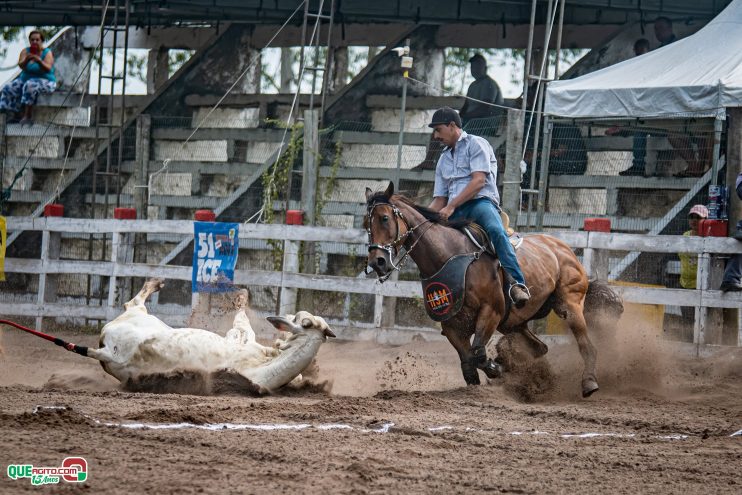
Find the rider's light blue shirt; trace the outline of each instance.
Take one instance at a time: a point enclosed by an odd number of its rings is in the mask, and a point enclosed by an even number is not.
[[[450,201],[461,193],[471,180],[471,172],[484,172],[486,179],[485,184],[475,198],[487,197],[499,205],[499,194],[496,187],[497,163],[493,149],[489,142],[482,137],[471,135],[463,131],[454,149],[445,147],[437,163],[434,190],[434,197],[445,197]]]

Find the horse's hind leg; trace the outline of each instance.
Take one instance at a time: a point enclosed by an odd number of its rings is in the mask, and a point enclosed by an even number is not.
[[[527,324],[523,324],[517,328],[517,331],[522,334],[524,338],[529,350],[534,358],[538,358],[544,356],[548,351],[548,346],[529,329]]]
[[[577,342],[579,350],[585,365],[582,378],[582,396],[587,397],[591,395],[599,389],[595,373],[596,357],[596,350],[587,335],[587,326],[583,314],[583,306],[581,302],[578,303],[563,303],[563,308],[554,308],[558,315],[565,319],[571,330]]]
[[[164,279],[160,278],[153,278],[147,280],[138,294],[130,301],[124,304],[125,309],[128,310],[136,308],[141,309],[146,313],[146,308],[144,304],[147,299],[152,293],[157,292],[164,286]]]

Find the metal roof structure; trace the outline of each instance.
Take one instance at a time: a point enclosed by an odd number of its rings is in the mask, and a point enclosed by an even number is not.
[[[371,2],[364,0],[335,1],[335,22],[340,23],[465,24],[491,24],[516,25],[529,24],[532,0],[378,0]],[[223,22],[235,22],[255,24],[281,24],[299,5],[302,0],[128,0],[131,25],[142,26],[202,25]],[[731,0],[566,0],[564,24],[583,25],[613,25],[639,20],[652,21],[656,16],[664,15],[678,21],[707,20],[717,15]],[[18,25],[98,25],[106,0],[0,0],[0,24],[7,26]],[[539,0],[537,4],[537,24],[544,24],[547,0]],[[310,10],[316,12],[322,0],[310,0]],[[110,0],[108,13],[112,18],[115,1]],[[329,13],[331,1],[325,0],[323,12]],[[124,1],[119,1],[119,9],[123,9]]]

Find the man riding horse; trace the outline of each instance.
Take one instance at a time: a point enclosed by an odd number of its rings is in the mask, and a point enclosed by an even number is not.
[[[525,279],[517,260],[516,255],[503,226],[499,211],[499,196],[496,185],[497,163],[493,149],[489,142],[483,138],[469,134],[462,130],[460,116],[453,108],[443,107],[434,113],[429,127],[434,129],[434,139],[443,143],[445,147],[441,154],[436,167],[434,191],[434,198],[429,207],[439,213],[443,220],[467,219],[472,220],[484,228],[492,243],[502,266],[509,277],[509,297],[517,308],[523,307],[531,297],[525,283]]]

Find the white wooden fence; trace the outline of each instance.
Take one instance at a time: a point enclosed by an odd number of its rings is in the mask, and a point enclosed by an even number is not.
[[[71,317],[109,320],[121,313],[120,305],[115,305],[118,283],[124,277],[162,277],[168,279],[191,280],[191,266],[153,265],[132,262],[126,251],[135,233],[193,235],[193,222],[169,220],[164,221],[52,218],[7,217],[8,231],[42,231],[41,255],[39,259],[6,258],[5,271],[9,273],[39,274],[39,286],[35,303],[22,303],[0,299],[0,315],[7,316],[15,315],[36,317],[39,324],[41,317]],[[720,324],[720,308],[742,308],[742,293],[723,293],[717,289],[724,260],[714,255],[721,253],[742,254],[742,243],[730,238],[637,235],[590,232],[552,232],[573,248],[583,250],[583,262],[591,277],[608,278],[608,251],[668,253],[686,252],[699,254],[697,290],[626,286],[614,286],[626,302],[696,307],[694,344],[721,343],[708,341],[710,327]],[[418,298],[422,296],[419,282],[391,280],[381,285],[373,279],[255,270],[235,270],[235,284],[245,286],[267,286],[376,295],[373,324],[353,323],[356,328],[377,329],[381,327],[382,297]],[[365,253],[366,234],[363,230],[297,226],[242,224],[239,233],[241,239],[276,239],[288,241],[336,242],[356,245],[358,253]],[[100,306],[74,305],[47,301],[48,274],[79,273],[109,277],[108,304]],[[75,234],[112,234],[110,261],[56,260],[53,247],[62,233]],[[742,342],[742,335],[737,334],[737,346]],[[415,331],[433,331],[432,327]],[[183,308],[183,314],[189,312],[191,308]]]

